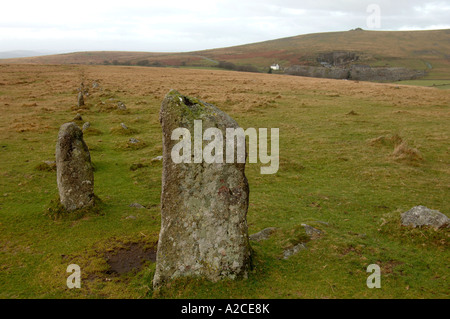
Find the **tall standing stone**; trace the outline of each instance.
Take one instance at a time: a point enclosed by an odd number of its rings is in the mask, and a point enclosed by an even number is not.
[[[163,100],[160,112],[160,118],[163,134],[163,163],[161,209],[161,230],[159,235],[156,270],[153,282],[154,287],[158,287],[170,279],[183,276],[198,276],[214,281],[226,278],[246,277],[251,263],[251,250],[248,237],[248,230],[246,218],[249,196],[249,186],[244,173],[245,163],[196,163],[173,163],[170,150],[180,141],[171,140],[172,131],[179,127],[187,128],[193,139],[194,135],[194,120],[202,120],[203,130],[214,127],[220,129],[225,138],[226,128],[237,128],[238,124],[229,116],[213,105],[183,95],[172,89]]]
[[[57,182],[60,200],[61,204],[69,211],[80,209],[94,204],[94,180],[93,167],[91,161],[89,150],[83,139],[83,132],[75,123],[71,122],[62,125],[59,130],[58,139],[56,146],[56,158]]]

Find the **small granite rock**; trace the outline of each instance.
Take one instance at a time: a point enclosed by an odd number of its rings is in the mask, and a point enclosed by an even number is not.
[[[128,128],[124,123],[120,123],[121,127],[126,130],[128,130]]]
[[[46,172],[56,171],[56,162],[54,161],[44,161],[44,162],[36,166],[36,169],[40,171],[48,171]]]
[[[56,161],[53,161],[47,160],[43,162],[49,166],[56,166]]]
[[[148,165],[140,163],[134,163],[130,166],[130,170],[132,171],[136,171],[136,170],[141,168],[148,167]]]
[[[302,250],[306,250],[307,248],[305,243],[300,243],[296,245],[295,246],[284,251],[283,255],[283,259],[287,259],[292,256],[296,254]]]
[[[303,226],[307,235],[312,239],[314,239],[318,237],[322,234],[322,231],[315,228],[306,224],[301,224],[301,226]]]
[[[402,214],[401,215],[401,221],[403,226],[421,227],[422,226],[431,226],[437,229],[438,228],[450,227],[450,221],[448,217],[440,212],[439,211],[430,209],[424,206],[417,206]]]
[[[278,228],[272,227],[268,227],[270,228],[266,228],[257,233],[250,235],[249,238],[252,241],[259,241],[268,239],[276,230]]]
[[[155,158],[151,159],[152,162],[157,161],[162,161],[163,157],[164,156],[156,156],[158,157],[153,157]]]
[[[145,206],[142,205],[138,203],[132,203],[128,206],[131,207],[132,207],[140,209],[145,209]]]
[[[129,143],[133,144],[137,144],[141,142],[137,139],[135,138],[134,138],[130,138],[129,141]]]
[[[294,247],[287,249],[283,252],[283,259],[287,259],[291,256],[296,254],[300,251],[306,249],[307,249],[306,244],[306,242],[301,242],[294,246]],[[320,237],[320,236],[323,232],[322,231],[311,226],[306,224],[301,224],[301,226],[303,226],[307,236],[311,239],[309,240],[314,240]],[[326,224],[328,223],[320,222]]]

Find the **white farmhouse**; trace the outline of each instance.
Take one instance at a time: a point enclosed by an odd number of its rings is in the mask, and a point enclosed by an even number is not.
[[[270,68],[273,70],[277,70],[276,71],[280,70],[280,68],[279,64],[273,64],[273,66],[272,64]]]

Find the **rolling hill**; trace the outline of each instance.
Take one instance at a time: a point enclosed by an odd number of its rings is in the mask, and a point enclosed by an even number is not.
[[[231,47],[191,52],[171,53],[136,52],[118,51],[103,51],[81,52],[25,58],[0,60],[0,63],[69,64],[102,64],[156,66],[189,67],[213,67],[218,65],[219,61],[225,61],[236,66],[252,66],[256,71],[267,72],[271,64],[276,63],[280,65],[282,70],[295,65],[320,66],[320,58],[336,52],[353,54],[358,59],[348,62],[362,64],[374,67],[400,67],[409,69],[427,71],[427,79],[450,79],[450,30],[416,31],[368,31],[357,29],[352,31],[309,34]]]

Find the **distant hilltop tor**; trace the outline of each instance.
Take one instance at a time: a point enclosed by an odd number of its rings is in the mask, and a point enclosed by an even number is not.
[[[356,79],[357,75],[362,80],[398,80],[426,76],[431,76],[435,79],[450,79],[450,29],[423,31],[368,31],[357,28],[349,31],[308,34],[249,44],[217,49],[176,53],[131,52],[125,51],[93,51],[0,60],[0,63],[68,64],[88,64],[121,65],[148,67],[216,67],[232,70],[257,72],[284,73],[307,76]]]

